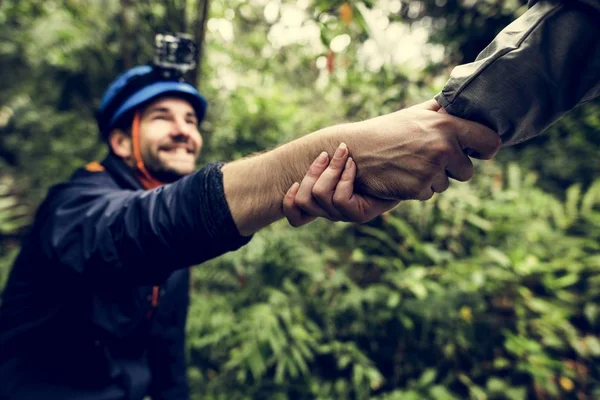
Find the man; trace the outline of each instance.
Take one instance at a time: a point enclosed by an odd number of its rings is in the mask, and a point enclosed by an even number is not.
[[[198,126],[206,113],[206,101],[193,87],[151,65],[131,69],[114,81],[104,96],[99,109],[98,124],[110,151],[106,159],[77,171],[69,181],[53,187],[39,209],[33,225],[12,270],[4,292],[0,312],[0,399],[116,399],[188,399],[184,349],[184,331],[188,300],[188,268],[246,244],[254,232],[284,216],[283,199],[288,187],[301,179],[313,159],[325,149],[325,163],[338,145],[346,159],[350,148],[358,167],[356,193],[369,201],[349,219],[363,221],[393,206],[398,200],[411,198],[426,199],[448,187],[448,174],[459,180],[471,179],[473,165],[462,149],[470,148],[482,158],[492,158],[500,145],[496,133],[478,124],[437,112],[435,100],[370,120],[326,128],[259,155],[225,164],[217,163],[195,171],[195,163],[203,145]],[[356,201],[348,197],[335,204],[356,211]]]

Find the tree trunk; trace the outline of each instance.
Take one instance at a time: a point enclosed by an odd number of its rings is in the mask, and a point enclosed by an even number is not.
[[[181,20],[180,27],[181,27],[180,32],[187,32],[188,27],[187,20],[187,0],[181,0],[180,7],[179,6],[180,22]]]
[[[171,33],[176,34],[174,33],[186,32],[187,28],[186,13],[186,0],[172,0],[164,2],[166,9],[166,22],[167,30]]]
[[[130,0],[120,0],[120,11],[121,33],[121,51],[123,63],[124,70],[131,68],[133,64],[133,60],[131,48],[131,38],[129,34],[130,33],[129,18],[128,14],[131,9],[131,5]]]
[[[194,38],[198,48],[198,55],[196,68],[192,71],[191,82],[196,88],[200,88],[202,66],[204,51],[204,45],[206,30],[206,26],[209,13],[209,0],[198,0],[197,5],[197,14],[193,25],[194,29]]]

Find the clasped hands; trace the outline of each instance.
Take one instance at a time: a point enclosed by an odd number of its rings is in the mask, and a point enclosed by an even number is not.
[[[450,178],[463,182],[472,178],[473,166],[469,156],[481,159],[491,159],[499,149],[501,141],[497,134],[485,126],[449,115],[433,100],[397,112],[357,123],[343,125],[339,129],[351,132],[356,140],[352,144],[340,143],[332,157],[326,152],[322,152],[313,162],[300,183],[296,182],[289,189],[283,198],[283,213],[291,225],[296,227],[306,224],[320,216],[331,220],[364,223],[395,207],[400,201],[410,199],[426,200],[448,188]]]

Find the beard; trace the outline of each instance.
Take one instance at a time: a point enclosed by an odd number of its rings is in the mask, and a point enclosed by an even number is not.
[[[150,174],[156,179],[162,182],[171,183],[176,181],[185,176],[186,176],[195,171],[196,167],[197,156],[194,157],[194,162],[190,162],[189,165],[184,165],[189,163],[187,162],[179,164],[176,160],[162,159],[158,156],[150,157],[143,157],[144,165]]]
[[[161,182],[168,183],[172,183],[189,174],[190,173],[182,173],[174,169],[163,168],[163,169],[150,168],[146,167],[149,173],[156,179]]]

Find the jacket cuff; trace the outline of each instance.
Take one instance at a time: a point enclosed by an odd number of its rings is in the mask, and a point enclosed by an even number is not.
[[[242,236],[236,226],[230,211],[225,195],[223,184],[223,176],[221,169],[224,163],[220,162],[210,164],[198,171],[195,178],[199,180],[192,186],[197,189],[196,193],[196,197],[200,202],[200,213],[199,217],[206,230],[207,236],[211,239],[222,239],[223,250],[228,251],[235,250],[249,242],[253,236]]]

